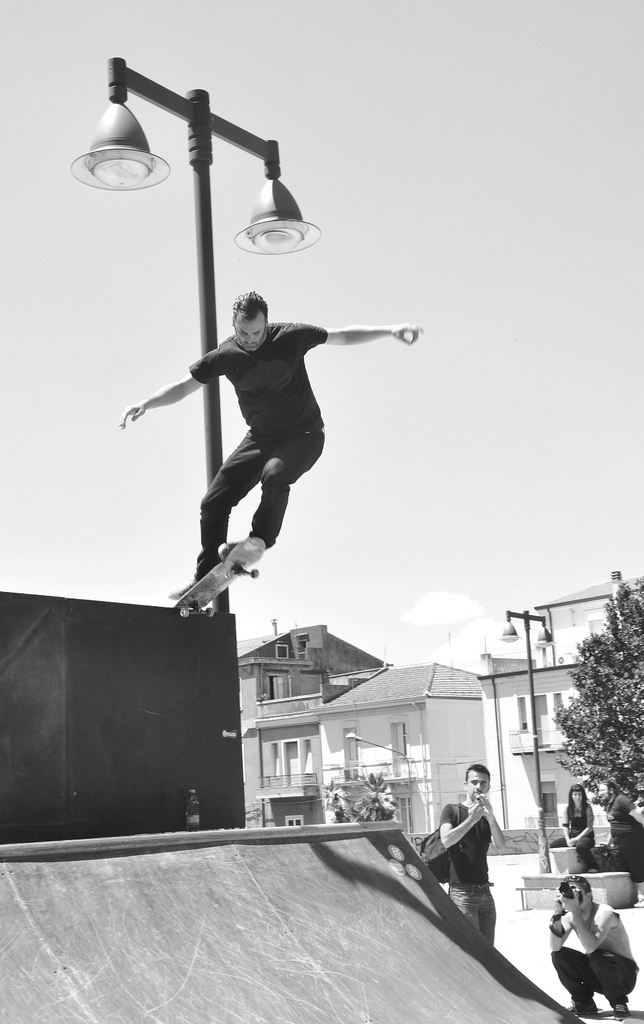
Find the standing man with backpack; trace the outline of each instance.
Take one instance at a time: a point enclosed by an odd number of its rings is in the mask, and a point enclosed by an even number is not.
[[[488,796],[490,785],[490,772],[483,764],[471,764],[466,771],[465,785],[466,795],[463,803],[446,805],[441,813],[440,838],[449,855],[449,896],[455,904],[485,938],[494,943],[496,916],[496,908],[489,884],[487,855],[491,841],[497,849],[504,849],[505,843],[503,833],[495,818]]]

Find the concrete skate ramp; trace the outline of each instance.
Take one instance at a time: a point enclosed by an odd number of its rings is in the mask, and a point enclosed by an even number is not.
[[[18,1024],[282,1024],[417,1024],[464,1022],[571,1022],[576,1019],[528,981],[476,933],[429,874],[398,828],[379,824],[170,834],[1,847],[0,1020]]]

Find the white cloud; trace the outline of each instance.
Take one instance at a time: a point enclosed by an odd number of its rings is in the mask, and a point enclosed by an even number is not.
[[[469,619],[478,618],[484,615],[484,609],[479,603],[464,595],[448,592],[434,592],[422,596],[411,609],[402,614],[401,619],[414,625],[428,626],[445,625],[456,623]]]
[[[464,626],[456,636],[451,637],[450,641],[432,651],[427,660],[475,672],[481,672],[480,655],[485,652],[497,655],[508,655],[508,645],[499,639],[502,635],[505,622],[486,617],[482,617]]]

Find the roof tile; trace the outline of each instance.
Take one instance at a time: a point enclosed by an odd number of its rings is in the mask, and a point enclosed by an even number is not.
[[[361,703],[379,702],[394,699],[412,699],[424,696],[443,698],[458,698],[481,699],[481,688],[477,675],[471,672],[434,663],[425,663],[415,665],[384,668],[359,686],[359,699]],[[337,707],[354,703],[356,691],[352,689],[331,702],[330,707]]]

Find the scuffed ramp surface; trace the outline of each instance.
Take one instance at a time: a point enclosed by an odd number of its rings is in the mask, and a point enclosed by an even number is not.
[[[88,840],[1,848],[0,1018],[14,1024],[281,1024],[427,1024],[431,1022],[570,1022],[575,1019],[534,986],[474,931],[426,870],[399,830],[377,825],[254,830]]]

